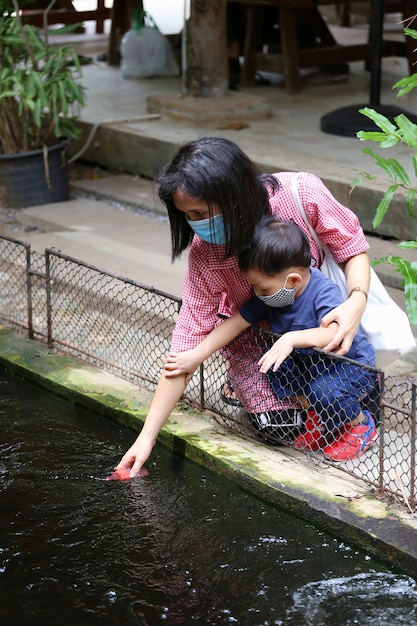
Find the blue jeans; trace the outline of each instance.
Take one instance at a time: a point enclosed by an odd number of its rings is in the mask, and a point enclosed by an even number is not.
[[[293,396],[305,396],[310,404],[311,408],[320,416],[323,423],[328,431],[336,430],[342,425],[350,422],[357,418],[361,410],[360,401],[370,393],[376,383],[376,374],[364,368],[346,361],[335,359],[314,353],[295,352],[285,359],[276,372],[268,371],[267,376],[277,398],[281,399]]]

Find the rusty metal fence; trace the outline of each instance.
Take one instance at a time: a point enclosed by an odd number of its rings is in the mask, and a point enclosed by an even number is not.
[[[67,256],[54,249],[48,249],[42,254],[31,250],[28,244],[1,235],[0,240],[0,320],[26,334],[29,338],[43,341],[49,346],[88,362],[152,391],[158,382],[170,344],[170,338],[181,303],[178,298]],[[379,435],[377,442],[359,458],[336,464],[340,470],[364,481],[381,497],[395,499],[403,503],[412,514],[416,511],[416,439],[417,387],[413,378],[396,379],[377,369],[365,368],[377,379],[379,393],[373,398],[366,397],[361,399],[377,420]],[[201,410],[209,411],[219,423],[242,435],[264,441],[266,446],[277,443],[269,428],[264,429],[242,407],[225,404],[220,393],[228,374],[228,362],[221,353],[217,353],[202,365],[187,387],[184,399]],[[294,351],[292,356],[306,371],[320,363],[321,370],[331,369],[335,357],[343,364],[353,364],[349,360],[316,351],[313,362],[304,351]],[[271,341],[271,334],[263,329],[250,328],[245,340],[255,347],[259,358]],[[307,453],[312,462],[323,467],[335,465],[318,450]],[[279,445],[292,445],[290,439],[284,444],[280,438]],[[252,384],[250,375],[242,377]],[[256,398],[256,387],[251,394]]]

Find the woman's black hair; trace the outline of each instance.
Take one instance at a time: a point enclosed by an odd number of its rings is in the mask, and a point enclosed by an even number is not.
[[[184,144],[169,163],[156,178],[155,182],[159,187],[159,197],[167,207],[171,230],[172,260],[176,260],[190,244],[194,234],[186,219],[185,213],[177,209],[173,200],[173,194],[177,191],[182,191],[195,198],[206,202],[210,212],[216,204],[222,212],[225,231],[228,235],[225,250],[225,258],[239,253],[248,245],[252,238],[255,226],[261,217],[270,213],[268,187],[274,190],[279,189],[279,182],[271,175],[262,174],[245,153],[234,143],[226,138],[207,136]]]
[[[304,232],[293,222],[285,223],[272,216],[267,216],[262,218],[255,228],[254,235],[251,243],[239,256],[239,267],[244,272],[254,269],[271,276],[292,267],[309,267],[311,263],[311,253],[309,241]]]

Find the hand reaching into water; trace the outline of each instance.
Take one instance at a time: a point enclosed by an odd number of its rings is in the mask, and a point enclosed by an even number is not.
[[[162,375],[157,387],[142,429],[136,440],[124,455],[115,469],[115,471],[125,469],[130,470],[130,477],[132,478],[138,475],[141,469],[148,459],[156,442],[159,432],[167,420],[175,405],[181,397],[185,388],[185,376],[175,376],[169,379],[165,374]]]
[[[149,457],[155,444],[156,439],[150,441],[142,431],[136,440],[124,455],[115,469],[116,472],[124,471],[129,471],[129,478],[133,478],[139,475],[144,470],[143,466]]]
[[[110,475],[105,479],[108,481],[112,481],[116,480],[119,481],[123,481],[131,479],[130,470],[125,468],[121,468],[116,470]],[[139,477],[144,477],[150,474],[144,466],[139,471],[137,475]]]

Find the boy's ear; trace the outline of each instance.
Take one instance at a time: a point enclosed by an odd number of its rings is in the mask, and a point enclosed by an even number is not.
[[[301,284],[302,280],[302,275],[297,272],[292,272],[288,274],[287,283],[287,288],[295,288],[297,287]]]

